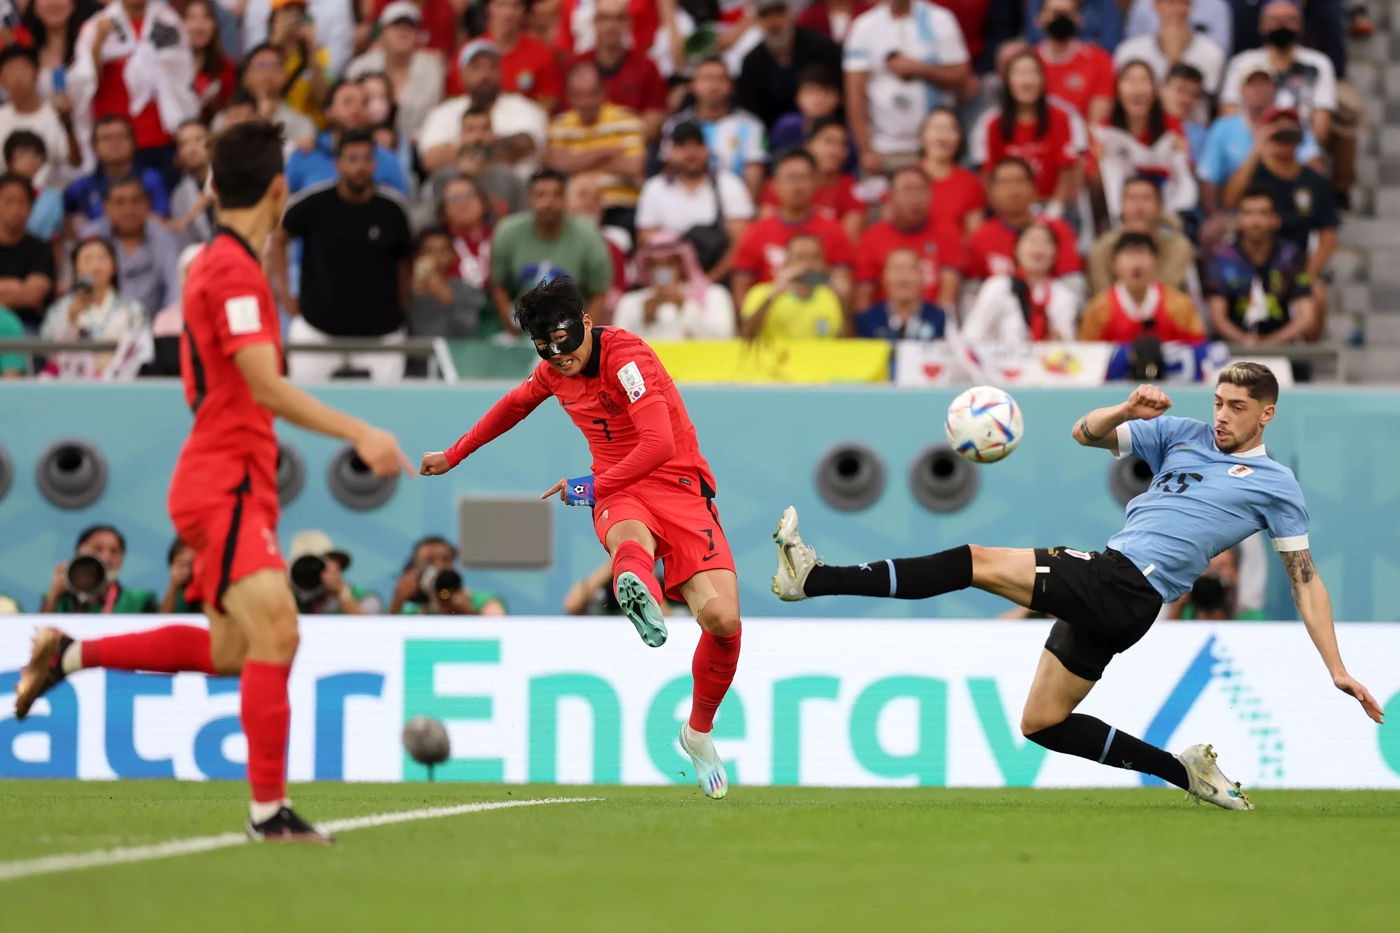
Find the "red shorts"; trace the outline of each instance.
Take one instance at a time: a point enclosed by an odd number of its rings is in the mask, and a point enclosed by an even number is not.
[[[643,481],[600,501],[594,508],[595,532],[606,548],[607,531],[619,521],[636,520],[644,524],[658,542],[656,557],[664,562],[665,594],[671,601],[684,602],[680,587],[693,576],[707,570],[735,570],[735,564],[713,501],[690,491],[682,491],[663,481]]]
[[[199,601],[223,613],[222,597],[230,584],[259,571],[271,568],[285,573],[286,566],[279,550],[276,531],[279,514],[277,499],[248,493],[246,484],[235,487],[218,480],[204,482],[201,496],[186,498],[173,489],[167,505],[179,538],[194,549],[193,572],[185,594],[188,602]],[[228,493],[212,492],[222,488],[232,488]]]

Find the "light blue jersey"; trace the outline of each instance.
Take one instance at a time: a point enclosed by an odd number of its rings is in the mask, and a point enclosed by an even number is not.
[[[1119,456],[1138,455],[1152,468],[1154,476],[1149,489],[1128,503],[1126,527],[1108,541],[1108,546],[1127,556],[1168,603],[1188,592],[1213,557],[1261,530],[1267,529],[1278,552],[1308,549],[1308,515],[1299,484],[1290,469],[1268,458],[1262,445],[1242,454],[1227,454],[1217,450],[1212,427],[1193,419],[1164,416],[1148,421],[1132,421],[1117,428]]]

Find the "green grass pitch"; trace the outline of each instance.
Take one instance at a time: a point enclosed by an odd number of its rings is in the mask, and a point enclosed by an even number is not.
[[[0,882],[0,929],[39,931],[560,931],[967,931],[1369,931],[1400,928],[1400,792],[1258,792],[1253,814],[1183,803],[1181,793],[1167,790],[847,790],[735,787],[726,801],[708,801],[694,788],[313,784],[292,787],[298,809],[316,820],[473,802],[560,796],[598,796],[602,801],[482,812],[345,833],[334,847],[254,846]],[[238,828],[245,812],[243,784],[157,782],[89,783],[0,781],[0,863],[215,834]]]

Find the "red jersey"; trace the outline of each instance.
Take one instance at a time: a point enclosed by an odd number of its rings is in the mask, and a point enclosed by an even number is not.
[[[594,50],[576,56],[574,63],[588,61],[598,66],[605,85],[607,101],[630,109],[640,114],[646,111],[667,110],[667,86],[655,64],[645,54],[631,48],[611,71],[605,70],[598,64]]]
[[[132,115],[130,97],[123,75],[129,56],[119,59],[102,62],[95,93],[91,105],[93,122],[111,113],[131,121],[136,149],[156,148],[168,145],[175,141],[163,126],[155,96],[138,114]],[[143,34],[144,19],[132,19],[132,24],[138,36]]]
[[[826,264],[830,267],[852,265],[854,256],[849,239],[844,229],[837,221],[821,216],[814,211],[802,223],[790,224],[778,216],[761,218],[751,223],[739,242],[733,266],[734,271],[754,274],[756,283],[771,282],[787,260],[787,245],[792,238],[800,234],[813,234],[822,241]]]
[[[1057,61],[1050,57],[1047,44],[1043,42],[1035,48],[1045,72],[1047,96],[1057,97],[1070,104],[1087,120],[1090,101],[1096,99],[1114,100],[1115,94],[1115,70],[1111,54],[1098,46],[1088,42],[1074,41],[1067,56]]]
[[[833,181],[816,189],[813,196],[812,206],[813,212],[828,219],[840,221],[850,212],[864,212],[868,209],[866,203],[858,198],[855,193],[855,180],[849,175],[843,173],[837,175]],[[777,209],[779,205],[772,178],[765,183],[761,198],[761,206]]]
[[[951,224],[930,219],[923,227],[911,232],[902,231],[889,220],[872,225],[862,236],[857,251],[855,277],[856,283],[872,283],[876,285],[875,302],[884,300],[883,273],[886,260],[895,249],[911,249],[919,255],[923,272],[924,300],[941,306],[941,274],[945,271],[963,272],[966,262],[962,231]]]
[[[1184,301],[1189,301],[1179,292],[1175,294],[1160,283],[1153,283],[1150,288],[1154,293],[1151,316],[1145,319],[1129,312],[1123,302],[1119,287],[1110,288],[1107,293],[1108,317],[1095,340],[1118,343],[1132,343],[1148,332],[1147,322],[1151,321],[1151,334],[1164,342],[1200,343],[1204,336],[1198,328],[1191,327],[1189,322],[1180,321],[1172,312],[1171,300],[1175,298]]]
[[[564,88],[563,75],[556,51],[541,40],[527,33],[521,33],[515,47],[510,52],[500,51],[501,92],[506,93],[517,93],[537,102],[548,111],[553,111],[562,100]],[[447,84],[449,97],[463,94],[459,68],[449,71]],[[488,33],[482,37],[492,39]]]
[[[1010,141],[1003,139],[1002,125],[1007,116],[999,111],[985,121],[985,154],[984,171],[990,171],[1002,158],[1015,157],[1025,160],[1032,168],[1038,196],[1043,199],[1053,196],[1062,169],[1074,165],[1078,158],[1078,150],[1074,142],[1069,117],[1058,107],[1051,105],[1047,107],[1047,131],[1042,137],[1037,135],[1038,124],[1033,121],[1029,123],[1015,122]]]
[[[634,333],[610,327],[595,327],[592,332],[593,350],[587,365],[578,376],[565,376],[547,361],[541,361],[529,378],[495,405],[474,428],[444,453],[454,466],[485,444],[514,426],[552,395],[584,435],[592,455],[596,498],[599,503],[617,490],[602,477],[636,449],[641,438],[637,423],[649,408],[665,402],[674,441],[674,453],[646,476],[693,488],[697,496],[713,497],[716,481],[700,451],[696,432],[677,388],[652,349]]]
[[[994,275],[1015,275],[1014,251],[1017,239],[1024,228],[1014,227],[998,216],[992,216],[979,225],[970,238],[967,277],[975,279],[987,279]],[[1057,278],[1083,271],[1073,230],[1064,221],[1041,216],[1034,221],[1049,227],[1055,235],[1058,247],[1056,264],[1053,273]]]
[[[258,257],[240,235],[221,227],[214,238],[190,263],[183,294],[184,332],[180,342],[181,374],[186,400],[194,414],[194,424],[180,454],[171,482],[170,499],[172,505],[207,496],[224,496],[246,476],[250,484],[249,493],[256,501],[275,510],[277,505],[277,439],[273,429],[274,414],[257,404],[233,357],[240,349],[259,343],[271,343],[280,358],[282,348],[280,322],[275,301]]]
[[[952,172],[942,180],[931,180],[930,216],[945,220],[957,227],[959,231],[965,230],[966,219],[969,214],[983,211],[986,206],[986,197],[983,179],[975,173],[961,166],[955,166]]]

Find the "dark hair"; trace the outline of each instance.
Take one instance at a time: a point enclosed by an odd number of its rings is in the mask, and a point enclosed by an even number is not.
[[[205,52],[205,60],[198,72],[212,79],[220,78],[226,65],[226,57],[222,47],[220,26],[215,6],[215,0],[188,0],[181,14],[182,22],[191,5],[198,4],[204,6],[214,25],[209,44]]]
[[[335,154],[337,159],[347,147],[354,145],[367,144],[372,147],[376,147],[373,131],[366,129],[361,130],[345,130],[340,133],[336,141]]]
[[[79,240],[74,245],[70,254],[70,265],[75,266],[79,253],[86,247],[90,245],[100,245],[107,253],[113,267],[111,288],[114,293],[119,290],[120,282],[119,269],[117,255],[114,247],[110,240],[102,237],[90,236]]]
[[[1277,211],[1272,194],[1267,188],[1257,185],[1250,185],[1239,198],[1237,204],[1241,208],[1246,200],[1264,199],[1268,201],[1271,209]]]
[[[836,114],[832,114],[815,121],[807,138],[809,142],[821,132],[831,127],[839,127],[849,138],[850,132],[849,125]]]
[[[567,276],[562,276],[541,282],[517,297],[513,318],[522,331],[528,334],[552,332],[560,321],[580,320],[584,312],[584,301],[581,293],[573,280]]]
[[[133,173],[129,173],[110,180],[103,198],[104,203],[111,198],[116,189],[135,185],[141,192],[142,196],[149,201],[150,197],[140,177]]]
[[[923,184],[928,185],[931,183],[927,174],[918,165],[907,165],[897,169],[891,173],[889,180],[892,188],[894,183],[900,175],[911,174],[916,175]]]
[[[533,173],[530,178],[528,188],[532,191],[538,183],[546,181],[553,181],[558,183],[562,190],[567,188],[569,179],[567,175],[554,169],[542,168]]]
[[[587,58],[581,58],[568,67],[564,75],[566,89],[569,82],[573,79],[574,75],[582,71],[591,71],[598,79],[601,83],[602,79],[601,70],[595,61]]]
[[[322,107],[323,111],[330,110],[334,103],[336,97],[341,90],[347,87],[358,87],[359,83],[358,79],[341,78],[332,83],[325,96]]]
[[[30,149],[38,152],[41,157],[46,159],[48,154],[46,144],[41,136],[29,130],[20,129],[13,132],[6,138],[3,147],[3,157],[6,165],[10,164],[15,154],[21,149]]]
[[[234,90],[225,106],[225,110],[237,106],[248,106],[256,108],[257,104],[256,98],[245,88],[240,85]]]
[[[1159,183],[1154,179],[1148,176],[1142,175],[1133,175],[1126,179],[1123,184],[1123,193],[1125,194],[1130,186],[1137,185],[1141,185],[1149,187],[1153,192],[1159,205],[1162,203],[1162,192]]]
[[[37,70],[40,66],[36,49],[15,43],[0,49],[0,69],[14,60],[24,60],[28,62]]]
[[[226,129],[216,136],[212,145],[210,162],[213,184],[220,209],[238,209],[254,207],[262,200],[275,178],[283,174],[283,133],[280,125],[264,120],[251,120]]]
[[[453,559],[457,557],[457,547],[445,538],[439,535],[427,535],[415,542],[411,550],[409,558],[404,567],[405,571],[412,569],[414,563],[421,548],[431,544],[440,544],[446,546],[452,551]]]
[[[813,172],[817,171],[818,167],[814,157],[805,148],[797,147],[791,147],[776,154],[773,160],[773,169],[775,173],[780,167],[788,162],[796,160],[804,161]]]
[[[727,78],[733,80],[728,64],[722,56],[718,54],[708,54],[702,58],[696,63],[692,72],[692,76],[699,71],[700,68],[709,65],[720,65],[724,70]]]
[[[1184,62],[1180,62],[1172,67],[1169,71],[1166,79],[1178,78],[1204,85],[1204,76],[1200,69]]]
[[[1252,399],[1269,404],[1275,404],[1279,396],[1279,386],[1276,377],[1268,367],[1256,362],[1237,361],[1231,363],[1219,372],[1216,385],[1229,384],[1240,386],[1246,389]]]
[[[1110,118],[1110,125],[1121,130],[1128,131],[1126,111],[1121,101],[1121,96],[1118,92],[1118,86],[1129,69],[1136,66],[1146,70],[1154,85],[1154,94],[1148,115],[1148,127],[1149,143],[1155,143],[1166,131],[1166,116],[1159,95],[1156,91],[1156,79],[1152,67],[1138,58],[1125,63],[1118,71],[1115,83],[1115,92],[1112,112]]]
[[[1113,253],[1115,257],[1125,251],[1135,249],[1148,249],[1155,257],[1159,252],[1157,244],[1151,235],[1142,232],[1128,231],[1120,234],[1114,245]]]
[[[1009,77],[1012,66],[1021,59],[1029,59],[1035,62],[1040,71],[1042,82],[1041,92],[1034,104],[1037,125],[1036,138],[1044,137],[1049,131],[1049,105],[1047,97],[1047,81],[1043,64],[1035,51],[1028,49],[1013,56],[1006,64],[1007,79],[1003,83],[1000,98],[1001,135],[1004,142],[1010,142],[1013,137],[1020,103],[1012,95]]]
[[[958,130],[959,141],[954,153],[952,161],[956,165],[961,164],[967,152],[967,136],[966,129],[960,116],[952,107],[940,106],[929,112],[920,126],[920,156],[925,155],[922,148],[922,139],[924,130],[935,116],[941,114],[949,116],[953,119]]]
[[[104,127],[115,124],[120,125],[125,128],[128,137],[134,145],[135,140],[133,127],[130,120],[125,116],[115,113],[107,113],[100,117],[93,123],[91,142],[95,147],[98,132]]]
[[[418,235],[415,241],[413,250],[415,255],[420,252],[427,241],[433,238],[442,238],[451,241],[451,235],[444,227],[438,226],[430,226],[423,229]]]
[[[988,180],[994,182],[996,176],[1001,169],[1009,165],[1020,168],[1024,173],[1027,179],[1033,182],[1035,177],[1034,170],[1025,159],[1015,156],[1006,156],[996,161],[992,167]]]
[[[840,80],[827,65],[818,62],[806,65],[797,73],[797,86],[799,87],[804,84],[815,84],[841,95],[842,91]]]
[[[124,554],[127,548],[126,539],[113,525],[98,524],[88,527],[79,533],[75,546],[75,550],[82,547],[90,538],[99,533],[106,532],[110,533],[116,537]]]
[[[172,542],[167,551],[167,567],[171,566],[182,549],[192,548],[192,546],[177,536]]]
[[[33,205],[36,196],[33,188],[32,181],[12,172],[6,172],[0,175],[0,191],[11,185],[19,186],[25,193],[31,206]]]
[[[1040,231],[1046,233],[1050,238],[1055,248],[1055,259],[1052,263],[1052,272],[1058,260],[1058,254],[1060,246],[1059,238],[1052,227],[1042,220],[1036,219],[1026,225],[1017,235],[1013,250],[1013,255],[1023,239],[1033,231]]]
[[[65,64],[72,64],[77,37],[82,25],[90,18],[103,9],[103,4],[92,0],[75,0],[73,11],[65,26],[65,47],[64,60]],[[48,27],[37,16],[34,3],[30,3],[21,17],[21,23],[32,38],[32,47],[37,50],[44,47],[48,39]]]
[[[463,183],[471,186],[477,198],[481,201],[483,206],[482,223],[483,227],[489,229],[494,226],[495,217],[490,200],[476,179],[468,175],[460,174],[445,181],[441,188],[438,207],[437,216],[445,231],[446,194],[448,187],[454,184]]]

